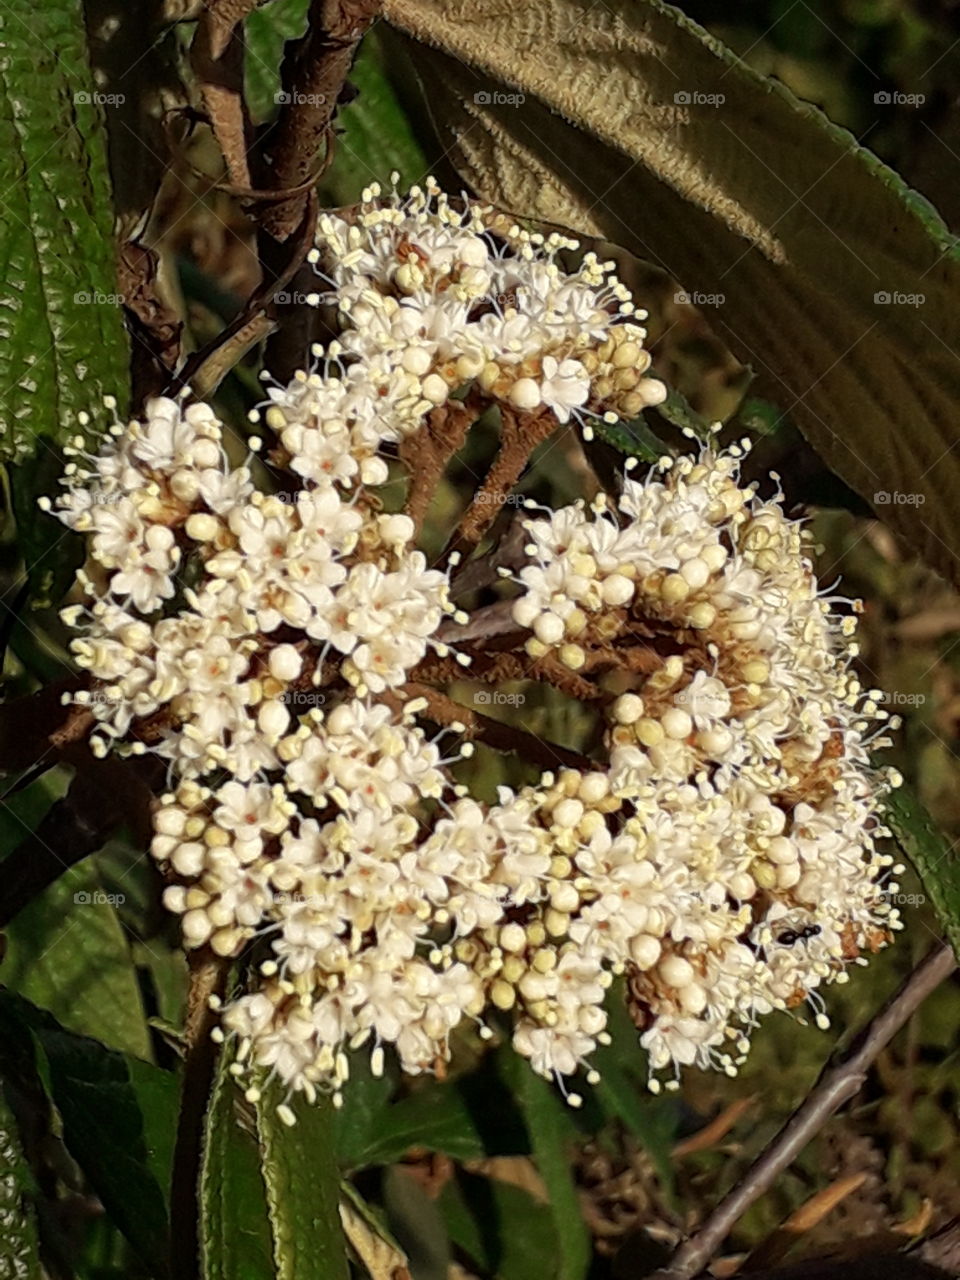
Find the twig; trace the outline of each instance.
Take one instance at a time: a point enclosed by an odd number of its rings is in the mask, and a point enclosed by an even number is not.
[[[844,1104],[857,1094],[873,1061],[924,1000],[958,966],[953,950],[943,943],[928,954],[873,1020],[863,1029],[845,1054],[827,1064],[810,1094],[744,1176],[736,1188],[724,1198],[693,1237],[680,1247],[669,1265],[653,1274],[653,1280],[690,1280],[702,1272],[736,1222],[759,1197],[764,1194],[826,1122]]]
[[[337,103],[361,37],[379,13],[381,0],[311,0],[308,32],[296,45],[290,46],[281,74],[285,99],[278,121],[265,140],[264,151],[270,154],[272,181],[260,184],[279,189],[297,187],[308,179],[316,166],[316,157],[329,132]],[[265,209],[262,219],[263,228],[277,241],[285,241],[302,221],[306,197],[298,196]]]
[[[199,21],[191,49],[191,63],[201,94],[205,110],[223,157],[231,183],[244,188],[252,186],[248,158],[250,128],[244,101],[244,50],[241,21],[256,7],[257,0],[208,0]]]
[[[171,1273],[178,1280],[196,1280],[199,1276],[199,1218],[197,1199],[202,1148],[203,1122],[207,1108],[217,1060],[217,1047],[210,1034],[215,1018],[209,1004],[211,995],[224,995],[230,963],[205,949],[189,953],[190,980],[184,1035],[186,1053],[171,1184]]]

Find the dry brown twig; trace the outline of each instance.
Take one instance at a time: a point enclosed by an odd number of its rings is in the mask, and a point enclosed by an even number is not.
[[[309,179],[316,168],[316,159],[325,141],[329,141],[330,129],[340,94],[361,38],[379,14],[382,0],[311,0],[307,32],[301,41],[289,45],[281,72],[282,90],[286,98],[276,124],[263,142],[272,180],[261,184],[278,190],[298,187]],[[306,197],[299,195],[274,204],[264,211],[260,222],[275,241],[285,242],[302,221]]]
[[[702,1273],[738,1219],[763,1195],[836,1111],[858,1093],[875,1058],[901,1028],[929,994],[958,967],[951,947],[944,942],[932,950],[842,1055],[832,1058],[799,1108],[753,1164],[735,1188],[717,1206],[696,1233],[679,1248],[668,1266],[656,1272],[651,1280],[691,1280]]]

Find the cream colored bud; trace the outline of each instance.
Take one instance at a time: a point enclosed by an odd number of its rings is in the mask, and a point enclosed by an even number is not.
[[[492,390],[495,384],[501,376],[501,371],[500,366],[493,362],[487,362],[480,372],[478,380],[480,385],[483,390],[488,391]]]
[[[742,678],[748,683],[762,685],[768,680],[770,672],[769,664],[764,659],[756,658],[746,662],[741,669]]]
[[[206,542],[215,540],[221,528],[220,522],[215,516],[205,513],[195,513],[186,520],[186,533],[192,539],[199,542]]]
[[[678,573],[670,573],[663,581],[660,594],[666,603],[672,605],[679,604],[686,600],[690,592],[690,587],[684,578]]]
[[[443,378],[436,374],[430,374],[422,381],[422,393],[425,399],[436,405],[443,404],[448,398],[450,388]]]
[[[693,723],[689,714],[681,708],[671,707],[663,715],[661,721],[664,733],[669,738],[682,741],[688,738],[693,729]]]
[[[402,361],[402,366],[405,371],[418,377],[425,375],[431,367],[433,360],[432,356],[425,346],[412,346],[405,351]]]
[[[580,894],[571,881],[565,880],[550,886],[550,899],[552,908],[556,911],[571,914],[580,907]]]
[[[541,394],[539,384],[532,378],[518,378],[511,388],[508,397],[511,404],[524,411],[529,411],[538,407],[541,402]]]
[[[659,940],[649,935],[639,935],[630,940],[630,957],[640,970],[645,970],[652,968],[659,960],[662,948]]]
[[[695,629],[704,630],[712,626],[716,620],[717,614],[715,607],[707,602],[703,601],[692,606],[687,618],[689,625]]]
[[[675,989],[679,989],[688,985],[694,981],[695,971],[691,963],[679,955],[669,955],[659,964],[658,973],[664,982]]]
[[[523,926],[515,922],[511,922],[502,927],[498,936],[499,945],[507,952],[517,953],[521,952],[526,948],[527,942],[526,934]]]
[[[565,630],[563,622],[555,613],[543,613],[537,619],[533,626],[534,636],[544,644],[550,646],[557,644],[563,639]]]
[[[613,607],[620,607],[626,604],[633,598],[634,590],[634,584],[628,578],[616,573],[604,579],[601,585],[601,593],[604,603]]]
[[[663,742],[665,735],[663,726],[659,721],[649,717],[643,717],[635,725],[635,735],[638,742],[647,747],[653,747]]]
[[[641,697],[633,693],[627,693],[620,696],[613,705],[613,715],[616,722],[623,725],[633,725],[642,718],[644,711],[644,703]]]
[[[269,741],[274,741],[281,737],[289,728],[290,720],[290,713],[286,706],[278,700],[271,700],[264,703],[258,710],[257,721],[259,727]]]
[[[582,669],[586,662],[586,653],[581,646],[569,643],[562,646],[557,653],[561,663],[570,670],[576,671]]]
[[[516,1002],[516,992],[514,987],[509,983],[501,979],[496,979],[490,989],[490,1000],[498,1008],[505,1011],[512,1009]]]
[[[271,650],[268,659],[268,669],[274,678],[285,683],[295,680],[300,676],[303,666],[303,660],[297,648],[290,644],[279,644]]]
[[[609,778],[605,773],[597,772],[592,772],[584,775],[580,781],[578,794],[583,803],[590,805],[598,803],[609,793],[610,785]]]
[[[544,915],[544,923],[547,930],[548,934],[554,937],[561,937],[566,933],[569,926],[569,916],[551,907],[547,909]]]

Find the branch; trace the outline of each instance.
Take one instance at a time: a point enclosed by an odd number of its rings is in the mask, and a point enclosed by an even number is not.
[[[878,1014],[859,1034],[846,1053],[828,1062],[811,1093],[751,1167],[738,1185],[722,1200],[695,1235],[680,1247],[669,1265],[653,1274],[652,1280],[690,1280],[702,1272],[736,1222],[758,1198],[764,1194],[828,1120],[841,1106],[858,1093],[874,1060],[925,999],[958,965],[950,946],[943,943],[930,952]],[[853,1274],[845,1268],[846,1278]]]
[[[271,157],[272,182],[265,184],[278,189],[301,187],[316,171],[318,154],[329,133],[337,103],[360,40],[379,12],[381,0],[311,0],[308,32],[290,51],[282,69],[283,91],[286,96],[278,121],[265,140],[265,149]],[[302,221],[307,198],[303,194],[268,207],[262,217],[262,226],[276,241],[285,241]]]

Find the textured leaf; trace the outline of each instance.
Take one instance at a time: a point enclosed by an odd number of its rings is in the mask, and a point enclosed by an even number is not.
[[[557,1274],[557,1240],[552,1216],[548,1207],[539,1203],[523,1188],[501,1181],[459,1171],[456,1180],[446,1184],[438,1201],[452,1242],[470,1256],[484,1273],[495,1276],[500,1280],[548,1280]]]
[[[99,102],[89,66],[81,0],[47,0],[39,5],[14,0],[0,7],[0,188],[4,192],[0,218],[0,384],[4,390],[0,435],[3,455],[19,459],[38,450],[38,437],[63,440],[80,410],[95,411],[104,392],[122,395],[127,378],[127,350],[113,258],[111,198],[104,148],[102,111],[112,108]]]
[[[502,1056],[505,1077],[509,1080],[521,1109],[529,1134],[534,1161],[549,1194],[557,1252],[559,1256],[558,1280],[578,1280],[586,1274],[591,1258],[590,1238],[582,1216],[572,1174],[569,1146],[575,1133],[561,1095],[541,1077],[535,1074],[526,1061],[508,1049]]]
[[[348,1270],[344,1238],[338,1212],[339,1184],[330,1102],[322,1100],[308,1106],[301,1097],[288,1104],[295,1108],[296,1124],[288,1127],[279,1117],[276,1106],[284,1100],[281,1086],[275,1081],[263,1085],[263,1094],[256,1106],[256,1119],[272,1236],[277,1280],[347,1280]]]
[[[34,1214],[26,1195],[31,1179],[22,1153],[14,1118],[0,1087],[0,1276],[5,1280],[33,1280],[40,1275]]]
[[[386,17],[419,42],[412,46],[428,101],[460,172],[480,195],[513,212],[609,239],[663,268],[689,291],[722,296],[715,312],[720,332],[736,355],[756,368],[761,390],[791,415],[835,472],[868,500],[880,493],[878,510],[901,535],[956,581],[960,578],[960,526],[953,517],[952,494],[960,485],[957,406],[960,393],[960,258],[955,241],[933,209],[845,131],[750,69],[676,10],[656,0],[536,0],[519,8],[490,0],[385,0]],[[921,306],[902,300],[907,295],[923,295]]]
[[[242,1127],[238,1112],[242,1094],[227,1070],[228,1055],[223,1053],[207,1117],[200,1185],[202,1222],[200,1232],[204,1280],[273,1280],[272,1241],[266,1202],[266,1189],[261,1171],[257,1141],[251,1130]]]
[[[955,952],[960,956],[960,861],[954,843],[949,843],[937,829],[931,817],[912,789],[905,784],[890,792],[885,803],[887,820],[900,845],[917,872],[931,900],[943,929]]]
[[[51,1012],[67,1029],[93,1036],[109,1046],[145,1058],[150,1056],[150,1038],[129,943],[113,905],[98,883],[94,868],[88,861],[67,871],[18,914],[7,930],[8,950],[1,971],[7,987]]]
[[[96,1041],[64,1030],[51,1016],[15,995],[0,991],[0,1041],[5,1049],[32,1033],[41,1056],[40,1071],[51,1098],[62,1117],[64,1142],[113,1220],[154,1276],[163,1277],[167,1252],[167,1216],[165,1196],[170,1179],[179,1083],[173,1074],[110,1050]]]

